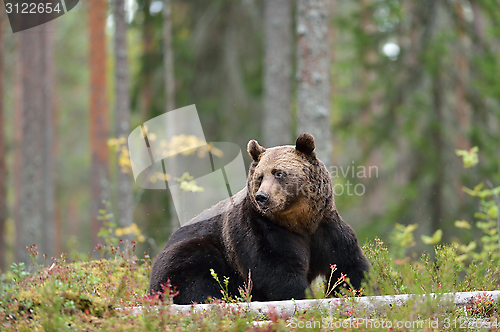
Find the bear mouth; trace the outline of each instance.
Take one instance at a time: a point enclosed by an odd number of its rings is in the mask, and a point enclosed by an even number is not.
[[[285,204],[283,203],[278,204],[273,206],[271,205],[267,205],[263,206],[257,203],[258,208],[261,213],[266,216],[271,216],[274,214],[281,212],[284,208]]]

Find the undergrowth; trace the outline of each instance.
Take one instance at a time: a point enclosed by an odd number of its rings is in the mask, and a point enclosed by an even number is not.
[[[480,242],[440,244],[441,232],[421,239],[425,243],[435,245],[433,255],[425,254],[415,260],[405,256],[405,251],[414,244],[413,232],[416,227],[411,225],[395,227],[388,246],[377,237],[363,246],[364,253],[371,262],[371,270],[360,290],[349,289],[349,278],[343,274],[336,280],[332,278],[337,267],[331,265],[331,275],[322,283],[313,283],[311,293],[323,301],[334,301],[338,306],[311,308],[305,311],[297,310],[292,317],[284,317],[272,308],[266,315],[251,314],[242,306],[233,306],[234,302],[247,302],[251,300],[252,283],[250,270],[248,280],[240,290],[240,296],[234,298],[227,294],[229,279],[212,271],[212,276],[219,283],[223,300],[212,301],[210,309],[202,311],[188,310],[180,311],[171,303],[177,291],[168,284],[164,287],[163,301],[159,301],[159,295],[149,295],[147,291],[152,262],[146,254],[140,261],[135,254],[135,241],[118,239],[122,235],[130,235],[138,241],[145,241],[136,225],[117,230],[110,214],[102,210],[102,217],[105,227],[99,233],[105,244],[97,245],[89,257],[95,258],[85,261],[68,262],[66,254],[54,259],[41,266],[37,265],[38,252],[35,245],[26,248],[36,272],[29,274],[24,263],[12,264],[10,271],[0,276],[0,331],[172,331],[245,331],[250,330],[287,331],[291,329],[340,330],[360,331],[373,330],[498,330],[500,308],[497,299],[487,295],[476,297],[464,306],[458,307],[442,294],[454,292],[500,290],[500,250],[498,244],[498,227],[500,220],[497,198],[500,188],[484,189],[479,185],[472,190],[464,190],[472,196],[480,198],[480,211],[475,215],[478,220],[475,224],[484,234]],[[357,300],[362,296],[410,294],[416,295],[397,305],[376,307],[362,306]],[[471,223],[457,220],[456,227],[471,228]],[[472,160],[477,150],[461,153]],[[419,296],[430,293],[434,296]],[[325,299],[332,296],[336,299]]]
[[[490,326],[499,318],[499,308],[494,298],[485,296],[477,298],[462,308],[443,302],[437,303],[437,299],[414,297],[407,301],[405,305],[373,311],[357,305],[353,299],[362,295],[417,294],[442,293],[463,291],[500,289],[500,270],[497,259],[465,264],[454,246],[436,246],[434,260],[425,254],[417,261],[396,262],[390,257],[388,249],[381,240],[376,239],[366,244],[363,248],[372,265],[368,280],[357,294],[340,289],[349,279],[343,276],[337,280],[328,280],[315,291],[320,299],[335,293],[341,304],[337,309],[313,309],[303,312],[298,312],[292,317],[282,317],[272,309],[266,317],[247,313],[243,307],[237,308],[226,305],[232,302],[249,300],[251,288],[242,289],[242,296],[235,299],[226,296],[224,301],[214,301],[212,309],[202,312],[189,311],[179,312],[171,305],[174,292],[168,284],[165,289],[167,295],[162,303],[157,296],[148,296],[147,291],[152,261],[148,258],[139,261],[133,252],[134,241],[119,248],[107,243],[106,248],[114,256],[90,261],[68,263],[64,254],[49,266],[39,267],[36,273],[28,274],[23,264],[12,265],[12,271],[0,276],[0,331],[43,331],[138,330],[151,331],[180,330],[184,331],[199,330],[281,330],[319,328],[350,330],[388,329],[388,324],[416,324],[419,330],[447,329],[458,330],[466,324],[475,324],[476,328]],[[225,281],[221,283],[221,292],[225,286]],[[332,265],[332,275],[336,268]],[[36,246],[30,252],[36,252]]]

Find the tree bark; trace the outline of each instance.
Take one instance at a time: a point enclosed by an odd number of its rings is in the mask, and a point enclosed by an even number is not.
[[[51,24],[47,23],[43,25],[21,32],[22,82],[22,153],[20,206],[18,226],[18,234],[17,251],[19,260],[29,262],[25,247],[36,244],[40,255],[45,254],[49,257],[53,256],[54,206],[53,151],[52,135],[54,129],[53,122],[53,93],[52,86],[53,82],[52,69],[52,32],[50,28]]]
[[[115,136],[118,138],[127,138],[130,131],[130,108],[129,85],[129,70],[127,44],[127,24],[125,18],[125,0],[114,0],[113,5],[115,25],[114,43],[115,67]],[[132,224],[133,220],[133,205],[132,184],[130,174],[123,172],[119,163],[117,161],[117,192],[118,200],[117,204],[118,224],[121,227],[126,227]]]
[[[288,0],[266,0],[264,4],[264,30],[265,35],[264,82],[263,142],[264,146],[271,146],[291,144],[291,126],[292,122],[291,107],[291,83],[292,63],[291,54],[292,32],[292,1]]]
[[[460,149],[465,149],[470,148],[467,136],[467,133],[470,128],[470,115],[469,106],[468,106],[465,92],[467,79],[468,63],[466,54],[464,51],[466,43],[466,38],[463,26],[465,23],[463,8],[461,4],[456,4],[457,18],[464,23],[459,25],[458,30],[458,36],[459,52],[456,52],[456,66],[457,70],[456,91],[456,114],[460,127],[458,128],[456,140],[456,147]],[[463,197],[463,192],[461,190],[457,192],[461,192]]]
[[[13,132],[14,138],[14,159],[13,172],[14,194],[15,197],[14,202],[13,216],[15,224],[16,234],[16,241],[15,260],[20,262],[26,251],[21,251],[17,245],[21,240],[22,221],[21,218],[21,205],[22,171],[23,139],[23,69],[22,46],[22,38],[23,34],[18,33],[15,37],[15,48],[14,53],[15,63],[14,67],[15,72],[14,83],[14,118],[14,128]]]
[[[297,134],[308,132],[314,136],[316,141],[316,154],[324,163],[329,164],[331,151],[330,94],[330,82],[329,49],[327,40],[328,10],[326,0],[298,0],[297,5],[297,70],[298,82],[297,119]]]
[[[171,6],[171,0],[164,0],[163,21],[163,29],[164,51],[165,79],[166,108],[166,112],[170,111],[175,109],[175,92],[174,69],[173,61],[172,40],[172,29]]]
[[[6,181],[7,177],[6,160],[5,135],[4,103],[4,91],[3,78],[4,74],[3,57],[4,50],[3,45],[3,26],[5,25],[4,18],[7,16],[2,12],[0,12],[0,272],[5,272],[7,265],[5,260],[6,254],[6,221],[8,213],[7,214],[6,193]]]
[[[431,201],[431,212],[432,220],[431,227],[432,235],[437,230],[442,228],[443,206],[443,190],[445,177],[443,157],[444,151],[443,152],[444,146],[442,130],[443,126],[443,95],[442,86],[443,86],[441,69],[441,62],[437,60],[436,72],[433,78],[432,89],[432,99],[434,112],[431,124],[431,134],[435,157],[433,167],[435,170],[435,176],[434,181],[431,187],[431,191],[429,197]]]
[[[163,0],[164,7],[163,10],[163,36],[164,48],[163,52],[164,68],[165,92],[166,103],[165,104],[165,113],[175,109],[175,85],[172,43],[172,11],[171,0]],[[170,230],[172,234],[179,226],[180,222],[171,196],[169,202],[170,226]],[[174,174],[177,167],[175,160],[175,158],[169,158],[165,161],[167,162],[167,173]],[[175,119],[166,125],[169,127],[167,129],[169,133],[181,134],[183,133],[176,133],[176,125]]]
[[[107,14],[107,2],[104,0],[94,0],[89,8],[88,16],[89,18],[88,24],[90,33],[89,38],[90,52],[89,56],[90,74],[90,138],[91,160],[91,233],[92,241],[94,245],[98,243],[98,239],[97,235],[100,229],[103,225],[103,221],[96,218],[99,216],[99,210],[105,208],[103,201],[109,200],[108,190],[109,186],[108,165],[108,149],[107,140],[109,133],[109,128],[107,108],[106,83],[106,45],[105,26]]]
[[[153,100],[153,66],[149,63],[152,62],[153,44],[154,26],[150,12],[151,0],[144,0],[144,6],[142,10],[144,19],[143,18],[142,33],[143,59],[141,73],[143,77],[143,85],[141,89],[141,113],[143,121],[147,121],[152,110]]]
[[[42,236],[42,240],[46,245],[47,249],[43,253],[48,255],[49,258],[54,256],[55,248],[55,241],[54,237],[55,231],[55,193],[54,158],[55,111],[54,92],[55,79],[54,74],[54,32],[53,27],[55,22],[48,22],[43,25],[43,46],[42,61],[43,71],[42,75],[39,79],[43,88],[43,106],[44,118],[42,134],[43,136],[43,147],[42,155],[43,175],[42,180],[43,200],[42,204],[43,214],[42,225],[43,229]]]

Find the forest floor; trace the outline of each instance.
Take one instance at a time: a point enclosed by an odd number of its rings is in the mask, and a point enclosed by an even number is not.
[[[248,301],[251,296],[251,289],[242,290],[241,297],[233,298],[226,294],[221,283],[224,301],[213,301],[210,305],[187,306],[170,305],[174,293],[167,289],[164,303],[147,293],[151,262],[150,257],[140,260],[134,255],[134,247],[129,245],[123,249],[111,245],[101,246],[102,259],[69,263],[65,254],[48,266],[36,267],[36,251],[32,250],[35,272],[28,273],[24,264],[12,264],[12,270],[0,276],[0,331],[77,331],[110,330],[117,331],[136,330],[153,331],[176,330],[239,331],[243,330],[288,331],[292,329],[341,330],[445,330],[498,330],[500,311],[497,292],[486,292],[459,302],[445,293],[476,291],[491,291],[500,288],[500,268],[497,259],[467,262],[453,246],[437,246],[435,256],[423,255],[420,260],[393,260],[383,242],[377,239],[362,247],[372,266],[368,281],[358,293],[340,290],[337,286],[349,281],[345,279],[313,284],[314,294],[321,295],[322,301],[286,301],[270,303],[234,304],[239,301]],[[367,301],[381,297],[367,298],[375,295],[397,295],[389,301]],[[421,296],[432,292],[433,296]],[[323,296],[337,296],[332,299]]]

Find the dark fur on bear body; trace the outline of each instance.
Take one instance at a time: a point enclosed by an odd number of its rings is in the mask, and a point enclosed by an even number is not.
[[[252,301],[265,301],[293,299],[304,299],[306,290],[314,278],[320,275],[328,278],[330,274],[330,264],[337,264],[337,270],[333,278],[339,277],[341,272],[348,276],[353,287],[359,288],[369,265],[352,228],[343,221],[335,207],[330,176],[325,166],[314,154],[315,143],[312,135],[305,133],[298,137],[295,146],[282,146],[266,149],[253,140],[248,143],[248,150],[253,160],[249,170],[246,188],[202,213],[176,231],[158,256],[153,266],[150,283],[150,292],[160,292],[169,279],[179,293],[173,300],[177,304],[204,303],[209,297],[221,298],[220,287],[209,272],[213,268],[221,280],[223,276],[229,277],[229,292],[233,295],[238,295],[238,289],[246,281],[250,270],[253,284]]]

